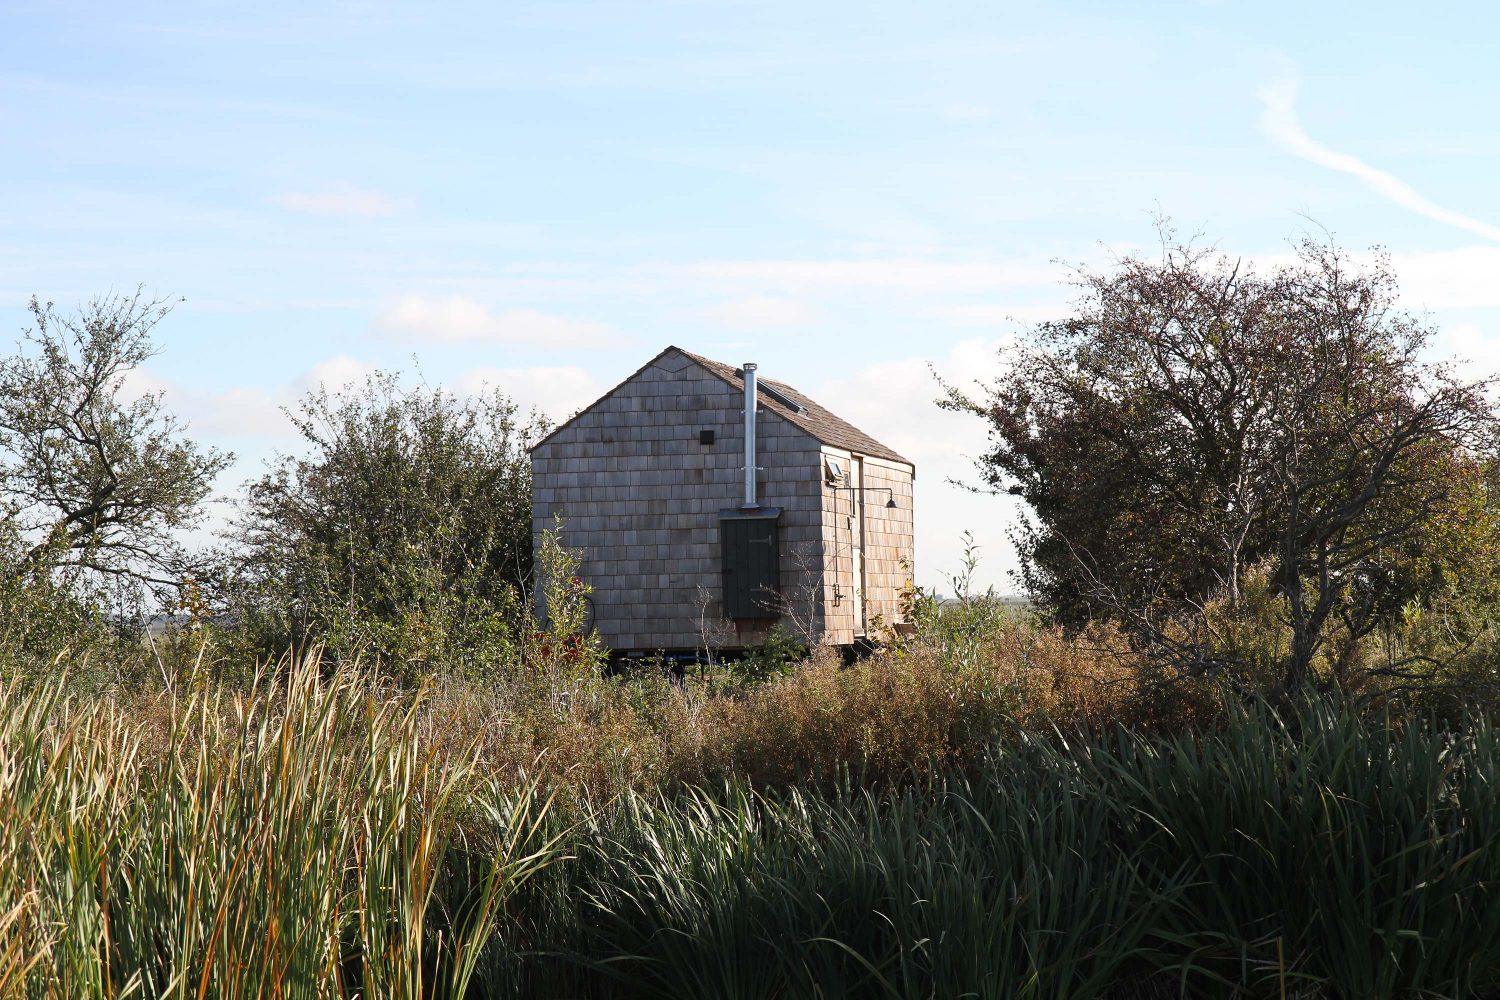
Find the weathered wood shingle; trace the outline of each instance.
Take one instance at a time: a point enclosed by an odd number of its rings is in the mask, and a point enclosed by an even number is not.
[[[720,511],[739,506],[743,477],[743,385],[734,368],[670,347],[533,447],[533,532],[537,539],[562,516],[565,544],[583,550],[579,573],[594,587],[595,619],[602,639],[614,649],[628,650],[702,648],[706,628],[722,628],[723,562]],[[889,511],[867,503],[866,548],[867,612],[890,622],[898,611],[900,586],[911,557],[911,466],[903,458],[782,383],[762,380],[796,405],[790,408],[770,393],[762,393],[757,418],[759,502],[780,509],[780,576],[788,623],[832,642],[851,642],[856,632],[846,530],[836,516],[843,494],[827,490],[822,467],[825,452],[864,455],[867,485],[890,486],[901,499],[903,510]],[[752,645],[762,640],[766,623],[743,620],[731,628],[727,645]],[[699,440],[703,429],[715,431],[712,445]]]
[[[798,405],[802,412],[791,409],[769,394],[760,396],[761,403],[809,433],[815,439],[824,444],[869,456],[912,465],[907,459],[831,412],[795,388],[774,380],[761,378],[756,381],[769,386]],[[678,349],[670,348],[691,359],[727,382],[730,386],[743,392],[743,373],[737,368]]]

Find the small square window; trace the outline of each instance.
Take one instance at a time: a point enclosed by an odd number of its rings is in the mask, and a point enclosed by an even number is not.
[[[824,455],[826,483],[835,484],[842,482],[845,476],[845,468],[842,459]]]
[[[715,443],[715,431],[711,429],[700,430],[699,437],[699,441],[700,445],[710,445]]]

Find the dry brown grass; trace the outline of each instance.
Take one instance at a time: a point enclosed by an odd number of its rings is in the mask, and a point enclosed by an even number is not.
[[[1211,686],[1156,683],[1118,635],[1104,628],[1074,636],[1019,617],[994,623],[960,656],[929,634],[845,667],[833,650],[819,650],[787,675],[756,685],[711,684],[694,675],[676,684],[660,674],[611,679],[533,674],[488,682],[463,679],[430,682],[420,711],[419,738],[439,755],[477,755],[475,774],[517,784],[534,778],[594,801],[626,789],[640,791],[743,777],[763,788],[831,777],[845,770],[871,783],[891,783],[973,760],[1017,729],[1097,732],[1115,723],[1162,731],[1212,721],[1223,709]],[[181,718],[174,708],[192,684],[215,686],[208,671],[172,690],[114,694],[124,712],[138,721],[146,756],[168,753]],[[276,712],[278,671],[272,669],[256,685],[255,712]],[[213,704],[229,715],[248,710],[231,685]],[[325,664],[325,671],[342,672],[350,666]],[[204,723],[205,736],[225,728]],[[416,697],[393,689],[392,697]]]
[[[921,641],[886,650],[848,667],[830,650],[820,650],[790,674],[759,685],[719,691],[691,676],[681,684],[654,677],[549,686],[545,679],[494,687],[462,681],[438,686],[425,727],[433,739],[453,747],[478,745],[485,771],[512,779],[539,776],[593,798],[628,788],[638,790],[743,777],[764,788],[832,777],[844,769],[872,783],[887,783],[970,761],[1017,728],[1097,731],[1116,722],[1167,729],[1180,719],[1207,717],[1219,709],[1212,692],[1151,685],[1119,637],[1105,631],[1072,638],[1056,630],[1017,620],[994,632],[961,664],[954,664],[938,647]]]

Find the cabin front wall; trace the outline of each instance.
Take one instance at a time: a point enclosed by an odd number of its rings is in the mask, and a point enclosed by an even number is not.
[[[533,540],[562,516],[564,544],[581,552],[580,576],[592,587],[595,626],[604,644],[619,652],[753,646],[763,639],[763,630],[732,625],[721,618],[720,510],[740,506],[743,493],[743,396],[740,392],[682,355],[667,354],[648,366],[533,451]],[[821,629],[815,573],[822,541],[820,443],[763,406],[757,420],[760,504],[780,508],[781,584],[794,618],[811,617],[811,629]],[[714,444],[700,445],[700,431],[713,430]]]
[[[831,489],[824,483],[822,522],[824,619],[824,642],[847,645],[860,636],[885,637],[893,624],[903,621],[901,602],[903,592],[909,587],[914,559],[913,500],[913,471],[911,466],[824,446],[823,455],[840,460],[851,475],[839,486],[863,486],[863,504],[855,504],[855,494],[846,489]],[[863,629],[855,605],[856,595],[862,591],[864,600]],[[892,497],[897,502],[894,510],[885,505]],[[863,581],[854,579],[862,563]],[[862,525],[854,515],[862,507]],[[856,534],[861,558],[855,558]],[[857,470],[863,479],[859,483],[852,478]]]

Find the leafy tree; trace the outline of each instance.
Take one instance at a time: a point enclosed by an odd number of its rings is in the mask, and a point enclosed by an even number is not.
[[[978,462],[985,485],[1020,495],[1032,509],[1019,534],[1024,583],[1041,602],[1071,624],[1106,615],[1130,626],[1142,642],[1170,651],[1184,671],[1202,671],[1216,665],[1199,642],[1173,648],[1162,619],[1221,597],[1234,604],[1250,569],[1268,564],[1292,636],[1281,679],[1287,688],[1299,688],[1339,622],[1350,644],[1433,581],[1418,547],[1452,511],[1475,501],[1476,477],[1483,478],[1494,415],[1486,382],[1464,382],[1447,367],[1422,360],[1433,331],[1396,307],[1396,283],[1383,256],[1362,271],[1330,245],[1304,240],[1293,263],[1263,272],[1207,250],[1172,243],[1167,232],[1160,260],[1123,259],[1112,273],[1080,275],[1082,294],[1072,318],[1042,325],[1008,353],[1006,373],[976,397],[949,385],[941,406],[981,416],[990,426],[990,449]]]
[[[198,568],[173,535],[196,522],[214,479],[231,457],[185,439],[182,425],[164,409],[161,392],[128,397],[125,379],[154,354],[149,333],[170,307],[137,294],[97,298],[69,316],[33,298],[30,307],[35,327],[25,333],[16,353],[0,360],[0,515],[16,543],[15,573],[52,572],[65,590],[110,580],[160,589],[175,586]]]
[[[308,642],[322,642],[337,652],[376,655],[399,673],[419,675],[441,660],[473,668],[511,653],[532,563],[529,443],[545,428],[540,416],[519,420],[515,404],[499,392],[469,401],[439,389],[405,389],[394,375],[376,373],[359,389],[332,395],[324,388],[305,397],[292,415],[308,452],[301,456],[282,456],[249,490],[236,532],[238,569],[232,599],[253,635],[270,651]]]
[[[56,569],[54,553],[35,554],[34,547],[17,535],[13,525],[0,522],[0,685],[10,685],[18,678],[56,678],[54,667],[63,666],[74,683],[93,679],[118,680],[115,670],[126,658],[115,654],[139,647],[139,636],[122,627],[105,612],[104,596],[74,581],[72,586],[65,586]]]

